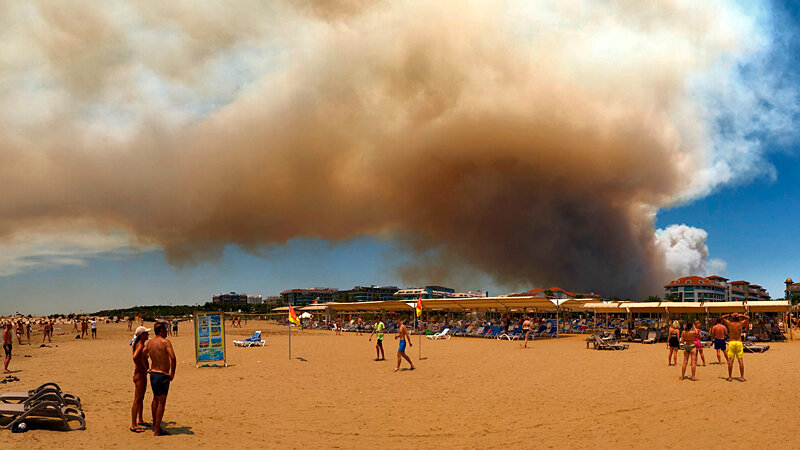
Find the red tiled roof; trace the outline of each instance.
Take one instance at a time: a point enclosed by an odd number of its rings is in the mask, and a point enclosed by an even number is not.
[[[707,278],[703,277],[695,276],[691,276],[687,277],[682,277],[676,280],[672,281],[664,287],[683,285],[706,285],[719,286],[719,283],[713,282]]]
[[[761,286],[756,284],[750,284],[750,287],[755,288],[761,288]]]
[[[739,281],[735,281],[728,283],[731,284],[748,284],[750,283],[742,280],[737,280]]]
[[[706,277],[711,280],[720,280],[727,281],[728,279],[717,275],[714,275]]]

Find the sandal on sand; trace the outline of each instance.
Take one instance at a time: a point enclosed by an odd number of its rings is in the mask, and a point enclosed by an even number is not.
[[[146,430],[145,429],[138,426],[137,427],[133,427],[129,428],[130,431],[136,433],[142,433]]]
[[[152,424],[151,423],[143,422],[139,422],[137,425],[141,427],[151,428],[152,426]]]
[[[393,372],[398,372],[399,369],[395,368],[394,370],[393,368]]]

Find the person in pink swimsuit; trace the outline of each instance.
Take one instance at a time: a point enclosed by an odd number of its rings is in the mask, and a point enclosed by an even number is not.
[[[695,347],[702,360],[702,366],[706,366],[706,363],[703,351],[703,345],[702,347],[701,337],[700,322],[696,320],[695,325],[695,332],[696,332],[694,340]]]

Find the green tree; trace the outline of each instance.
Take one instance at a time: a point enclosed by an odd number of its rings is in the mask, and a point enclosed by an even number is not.
[[[648,302],[660,302],[661,300],[662,299],[658,296],[649,296],[647,299]]]
[[[796,304],[800,303],[800,293],[795,293],[791,295],[791,300],[790,300],[792,305],[796,305]]]
[[[553,291],[549,289],[545,289],[547,290],[544,290],[544,294],[546,298],[552,298],[553,296]]]

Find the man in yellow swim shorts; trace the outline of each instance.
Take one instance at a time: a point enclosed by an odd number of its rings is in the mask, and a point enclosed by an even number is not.
[[[744,374],[744,361],[743,363],[744,350],[741,338],[743,327],[746,327],[749,321],[749,316],[742,314],[734,313],[731,315],[725,315],[721,317],[724,324],[728,327],[730,339],[727,346],[728,366],[728,371],[729,375],[727,380],[732,381],[732,374],[734,357],[738,362],[740,373],[740,381],[746,381]],[[727,320],[729,316],[731,320]]]

